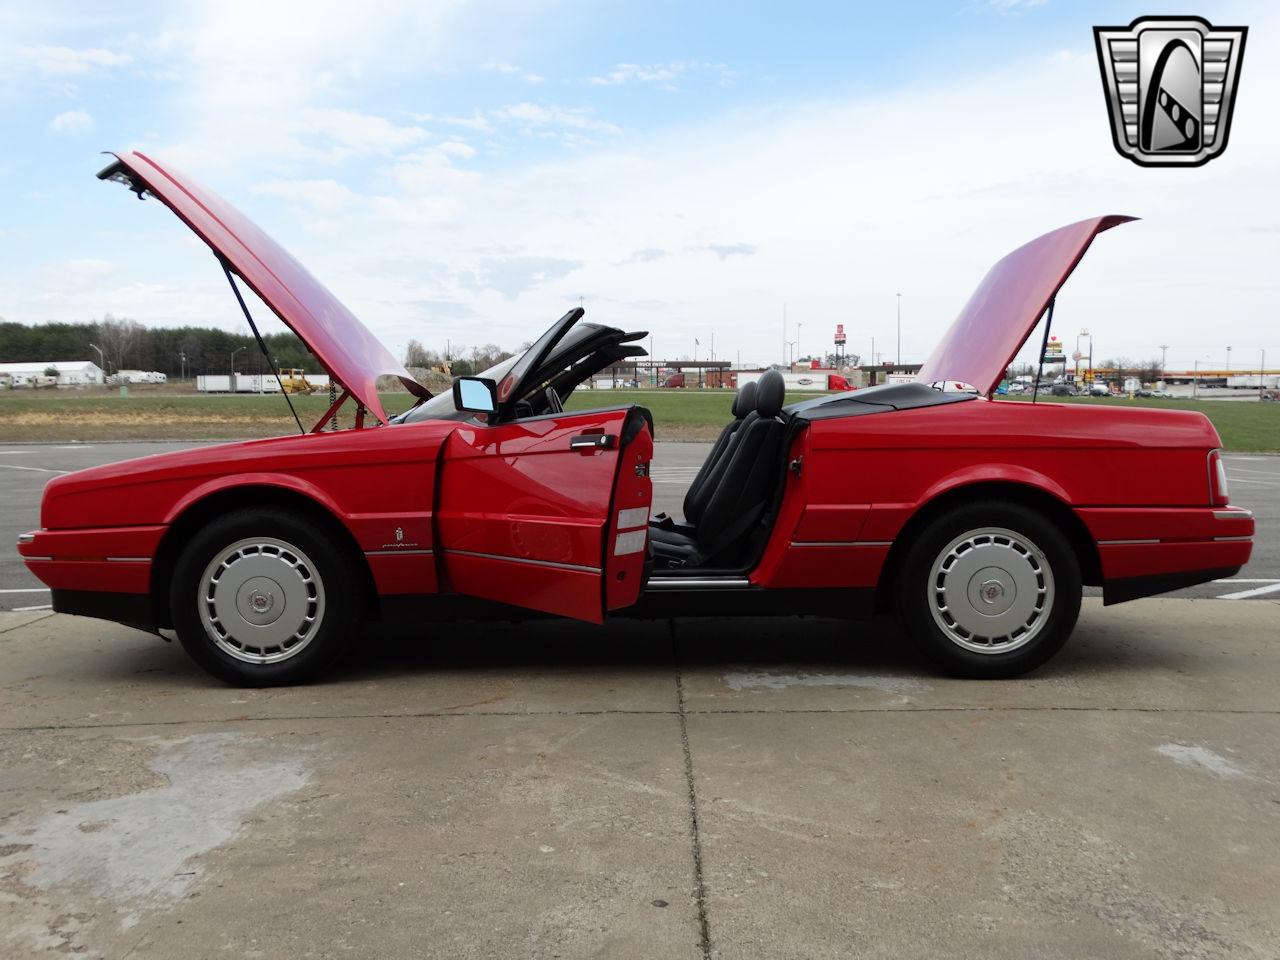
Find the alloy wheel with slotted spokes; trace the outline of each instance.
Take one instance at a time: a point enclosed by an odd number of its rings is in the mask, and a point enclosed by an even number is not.
[[[267,537],[242,539],[219,551],[206,567],[197,587],[197,605],[206,633],[217,648],[237,660],[253,664],[272,664],[296,657],[318,633],[325,613],[325,590],[317,568],[301,549],[283,540]]]
[[[961,648],[981,654],[1003,654],[1030,643],[1044,627],[1053,608],[1055,588],[1051,566],[1043,551],[1027,536],[1002,527],[986,527],[962,533],[938,553],[927,583],[927,599],[934,621],[948,639]]]

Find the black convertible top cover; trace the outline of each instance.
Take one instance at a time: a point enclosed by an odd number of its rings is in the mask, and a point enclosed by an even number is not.
[[[977,394],[961,392],[944,392],[924,383],[911,382],[896,384],[884,384],[856,391],[839,393],[803,401],[787,406],[785,410],[794,417],[809,421],[867,415],[948,404],[977,399]]]

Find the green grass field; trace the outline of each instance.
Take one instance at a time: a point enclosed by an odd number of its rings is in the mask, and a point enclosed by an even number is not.
[[[283,398],[278,395],[186,395],[135,387],[127,398],[109,391],[0,391],[0,442],[31,441],[77,441],[142,439],[220,439],[268,437],[297,431]],[[726,390],[584,390],[576,392],[566,405],[571,411],[635,402],[653,411],[659,439],[712,440],[729,417],[733,394]],[[1204,412],[1217,427],[1228,450],[1280,452],[1280,404],[1236,401],[1103,398],[1054,398],[1052,402],[1134,405],[1163,409],[1186,409]],[[293,397],[303,422],[309,428],[329,405],[325,395]],[[394,414],[410,405],[409,394],[398,392],[381,394],[385,408]],[[342,425],[351,424],[351,409],[343,409]],[[786,397],[790,403],[815,394],[797,394]],[[1013,397],[999,402],[1027,402]]]
[[[1224,400],[1206,400],[1110,397],[1106,398],[1074,397],[1056,397],[1050,402],[1138,406],[1159,409],[1193,410],[1207,415],[1223,439],[1224,449],[1241,452],[1280,452],[1280,404],[1267,402]],[[1000,398],[1000,402],[1031,402],[1029,397]]]

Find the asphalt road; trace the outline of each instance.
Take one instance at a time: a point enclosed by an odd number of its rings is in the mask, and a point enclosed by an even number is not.
[[[0,444],[0,542],[7,545],[0,554],[0,610],[18,610],[47,604],[48,594],[22,564],[13,547],[20,532],[38,527],[38,509],[42,487],[54,476],[91,466],[199,445],[179,442],[141,442],[92,444]],[[1232,502],[1253,509],[1259,526],[1251,563],[1231,580],[1204,584],[1169,595],[1176,597],[1228,597],[1280,599],[1280,457],[1254,456],[1230,456],[1226,457]],[[710,448],[708,443],[657,442],[653,472],[655,484],[655,510],[679,514],[684,493]]]

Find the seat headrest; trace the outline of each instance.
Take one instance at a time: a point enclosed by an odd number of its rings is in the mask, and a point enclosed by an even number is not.
[[[781,373],[775,370],[767,370],[756,382],[756,410],[761,417],[768,418],[776,417],[780,412],[784,403],[785,391],[785,381]]]
[[[748,382],[739,387],[734,399],[732,407],[732,413],[735,418],[741,420],[756,408],[756,397],[757,387],[755,382]]]

